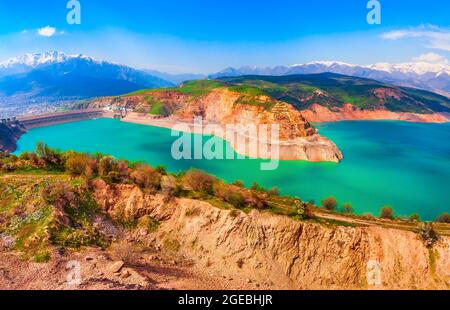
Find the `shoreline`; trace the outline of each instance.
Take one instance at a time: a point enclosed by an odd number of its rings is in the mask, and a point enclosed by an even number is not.
[[[201,134],[212,135],[220,138],[229,143],[232,149],[238,154],[253,158],[279,160],[303,160],[313,162],[339,162],[343,159],[343,155],[334,143],[326,138],[316,134],[311,136],[282,141],[278,140],[273,141],[262,140],[257,137],[248,134],[244,135],[236,131],[232,131],[233,141],[228,140],[229,136],[220,124],[212,123],[203,123]],[[120,121],[150,126],[172,129],[177,125],[182,128],[189,130],[176,130],[193,134],[198,133],[190,121],[173,117],[159,118],[144,114],[134,112],[130,112]],[[209,130],[211,125],[223,129],[218,132],[215,130]],[[278,151],[274,157],[272,153],[274,146],[278,146]],[[238,142],[246,141],[242,144]]]

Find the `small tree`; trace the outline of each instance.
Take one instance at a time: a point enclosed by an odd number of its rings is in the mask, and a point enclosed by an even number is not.
[[[103,156],[99,161],[98,167],[99,173],[100,176],[104,177],[108,176],[109,173],[116,170],[116,166],[117,164],[114,158],[110,156]]]
[[[348,214],[353,214],[354,212],[354,210],[351,204],[349,203],[345,203],[342,208],[343,212],[343,213]]]
[[[337,200],[332,196],[329,197],[322,200],[322,206],[325,208],[330,211],[334,211],[336,209],[337,205]]]
[[[445,223],[450,223],[450,214],[447,212],[444,213],[437,217],[436,222]]]
[[[380,217],[384,219],[388,219],[392,220],[394,217],[394,212],[392,207],[390,206],[385,206],[381,209],[380,213]]]
[[[160,188],[161,176],[155,169],[150,166],[145,164],[141,164],[135,168],[135,170],[131,173],[131,177],[134,182],[139,186],[145,189],[156,190]]]

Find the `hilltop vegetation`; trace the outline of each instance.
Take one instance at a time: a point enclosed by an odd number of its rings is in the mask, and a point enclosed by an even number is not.
[[[226,83],[216,80],[197,80],[195,81],[189,81],[182,84],[176,88],[169,88],[147,89],[141,90],[124,95],[121,97],[138,96],[145,96],[145,98],[150,105],[152,110],[156,109],[160,110],[162,108],[161,101],[158,101],[155,97],[158,93],[167,92],[177,92],[195,99],[208,94],[215,89],[227,89],[233,92],[239,93],[241,96],[237,101],[238,104],[245,104],[264,107],[266,109],[270,109],[275,104],[275,100],[264,100],[265,98],[270,97],[265,91],[257,87],[250,85],[243,85]],[[150,112],[150,114],[162,114]]]

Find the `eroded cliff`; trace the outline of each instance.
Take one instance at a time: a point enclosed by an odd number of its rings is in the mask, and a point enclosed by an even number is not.
[[[427,248],[420,237],[415,232],[384,228],[380,226],[357,226],[353,227],[335,226],[326,226],[317,223],[295,221],[289,218],[255,210],[248,213],[219,209],[206,202],[188,199],[175,199],[167,203],[162,195],[146,195],[139,189],[130,185],[111,187],[100,181],[95,184],[95,197],[100,206],[113,217],[124,216],[129,219],[136,219],[148,215],[158,220],[161,224],[155,234],[161,244],[172,247],[193,259],[197,265],[216,270],[226,276],[235,276],[246,277],[261,283],[271,283],[273,287],[285,289],[448,289],[450,285],[450,239],[444,236],[431,248]]]

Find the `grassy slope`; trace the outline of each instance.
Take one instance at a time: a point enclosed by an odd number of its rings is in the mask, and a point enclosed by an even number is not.
[[[198,80],[194,81],[190,81],[183,84],[176,88],[145,89],[124,95],[122,97],[131,96],[145,96],[146,101],[151,105],[150,114],[159,115],[168,115],[163,102],[159,101],[151,95],[158,92],[173,91],[179,92],[195,99],[201,96],[206,95],[213,90],[221,88],[229,90],[241,94],[241,97],[237,100],[236,104],[244,104],[248,105],[261,106],[269,110],[275,103],[275,101],[265,101],[258,98],[261,96],[270,96],[261,88],[250,85],[231,84],[216,80]]]
[[[104,244],[99,234],[94,227],[93,220],[97,211],[95,203],[90,195],[86,191],[79,195],[76,208],[64,207],[64,209],[76,229],[61,225],[55,214],[56,203],[51,196],[55,193],[43,194],[47,189],[60,184],[64,184],[78,195],[81,182],[77,179],[71,179],[68,175],[52,174],[25,174],[0,177],[0,233],[15,238],[13,249],[21,253],[24,259],[32,259],[38,262],[43,262],[51,258],[48,249],[50,244],[59,246],[76,248],[86,245],[102,246]]]

